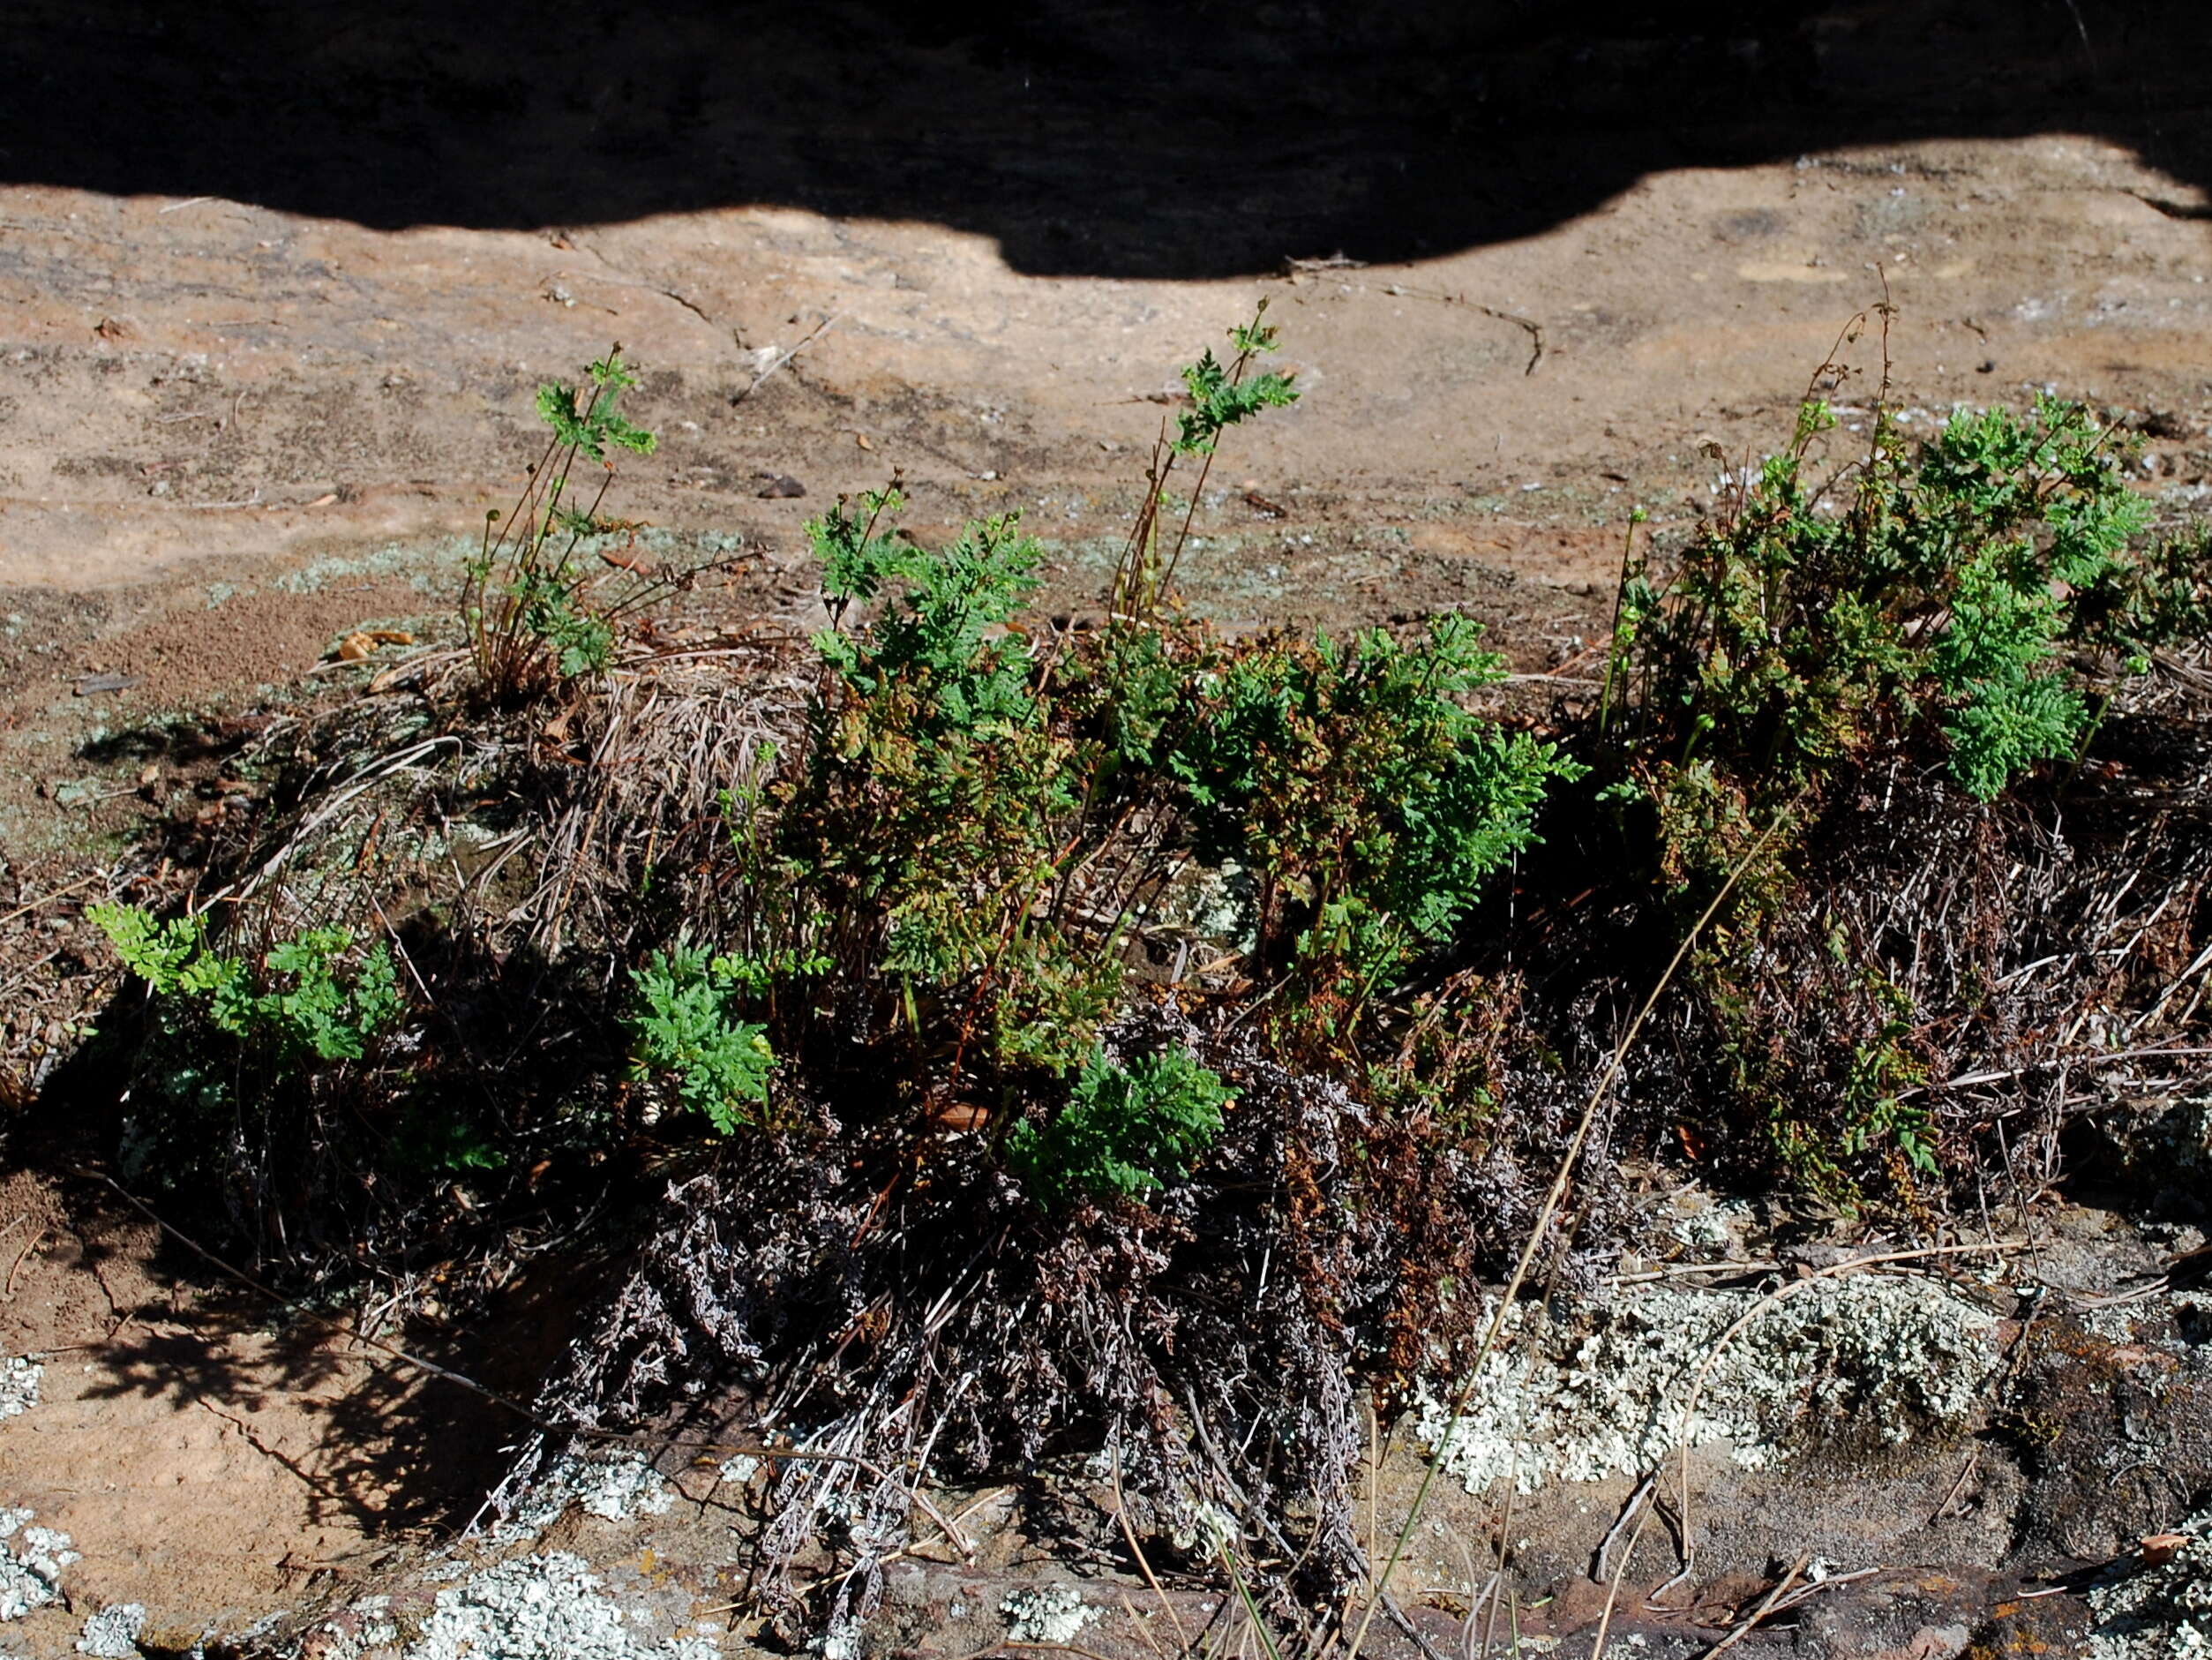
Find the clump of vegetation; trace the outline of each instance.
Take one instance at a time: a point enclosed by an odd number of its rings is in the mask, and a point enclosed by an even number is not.
[[[1910,447],[1882,409],[1867,454],[1818,482],[1810,478],[1812,444],[1838,424],[1826,402],[1807,400],[1788,447],[1742,473],[1716,516],[1684,548],[1673,580],[1661,587],[1632,570],[1625,585],[1611,664],[1638,763],[1752,780],[1770,800],[1885,752],[1935,741],[1950,777],[1976,800],[1989,801],[2037,763],[2073,755],[2092,719],[2089,702],[2065,659],[2072,649],[2102,646],[2139,665],[2145,649],[2171,639],[2173,601],[2130,545],[2148,523],[2148,504],[2127,488],[2126,437],[2080,406],[2043,396],[2026,417],[2000,408],[1957,413],[1931,441]]]
[[[539,388],[536,410],[550,434],[516,507],[508,514],[489,513],[478,555],[469,566],[461,612],[478,687],[493,702],[506,703],[609,666],[615,646],[619,607],[594,605],[584,546],[589,540],[635,527],[600,515],[613,470],[611,450],[651,454],[656,436],[630,422],[616,407],[621,392],[638,384],[617,347],[589,365],[586,387],[549,384]],[[579,507],[578,463],[589,462],[599,475],[587,503]]]
[[[1682,547],[1663,582],[1636,560],[1625,567],[1603,698],[1587,750],[1621,860],[1663,911],[1669,895],[1698,905],[1748,857],[1724,929],[1694,958],[1680,1031],[1694,1140],[1740,1170],[1780,1174],[1841,1202],[1914,1198],[1917,1183],[1978,1163],[1973,1140],[2019,1101],[1946,1108],[1943,1079],[1988,1071],[1999,1082],[2037,1078],[2020,1003],[1992,994],[2080,923],[2078,880],[2106,868],[2066,865],[2030,801],[2073,763],[2126,680],[2204,635],[2202,537],[2150,540],[2148,504],[2128,488],[2128,435],[2081,406],[2043,396],[2028,411],[1959,409],[1931,439],[1907,441],[1883,387],[1863,448],[1823,463],[1837,417],[1810,394],[1782,451],[1734,472],[1717,511]]]
[[[349,965],[355,941],[346,929],[317,928],[268,945],[258,962],[215,950],[208,943],[205,917],[192,914],[161,922],[139,905],[108,905],[91,907],[87,913],[110,939],[124,965],[158,997],[174,997],[203,1011],[212,1028],[283,1069],[362,1059],[370,1042],[397,1026],[404,1009],[391,955],[381,943],[370,945]]]
[[[1164,1176],[1182,1176],[1218,1137],[1231,1094],[1218,1075],[1180,1049],[1169,1048],[1137,1059],[1125,1068],[1100,1051],[1084,1066],[1066,1104],[1047,1120],[1024,1120],[1008,1139],[1007,1160],[1044,1204],[1057,1205],[1081,1192],[1098,1199],[1140,1198],[1162,1188]]]
[[[896,485],[836,506],[812,527],[831,626],[813,642],[821,666],[799,729],[759,777],[724,802],[735,876],[712,902],[716,948],[746,962],[809,965],[806,973],[762,976],[747,1007],[775,1050],[835,1093],[839,1069],[861,1069],[856,1085],[880,1100],[888,1079],[916,1107],[979,1098],[1008,1125],[1092,1089],[1100,1033],[1137,995],[1269,992],[1271,1027],[1288,1052],[1346,1041],[1368,1000],[1450,943],[1492,874],[1530,842],[1547,783],[1578,772],[1556,743],[1503,728],[1471,702],[1502,672],[1464,618],[1443,618],[1418,635],[1225,642],[1166,607],[1140,567],[1162,558],[1154,542],[1133,540],[1119,584],[1146,605],[1099,629],[1037,635],[1018,623],[1044,550],[1011,515],[971,525],[942,548],[925,548],[896,528],[904,500]],[[1162,454],[1208,453],[1226,426],[1293,396],[1287,377],[1250,372],[1274,337],[1257,323],[1237,331],[1232,366],[1204,358],[1188,373],[1195,400]],[[1254,884],[1250,937],[1197,939],[1170,916],[1180,884],[1233,867]]]
[[[664,1073],[675,1076],[678,1096],[685,1106],[701,1114],[719,1134],[728,1135],[755,1121],[766,1098],[773,1056],[761,1025],[732,1018],[728,1009],[742,976],[729,958],[710,958],[703,949],[680,942],[632,973],[638,1007],[630,1022],[634,1036],[633,1078],[644,1081]]]
[[[359,1103],[408,1014],[393,958],[382,942],[363,946],[343,928],[314,928],[256,943],[211,940],[206,916],[192,913],[162,921],[136,905],[111,904],[87,910],[150,996],[149,1024],[134,1064],[124,1149],[127,1173],[221,1197],[229,1221],[258,1247],[285,1230],[270,1194],[273,1176],[289,1184],[330,1173],[341,1138],[326,1134],[327,1118]],[[341,1216],[296,1221],[319,1239],[345,1229]]]
[[[1833,462],[1833,412],[1810,399],[1783,454],[1740,470],[1719,511],[1680,546],[1625,570],[1603,695],[1541,715],[1505,713],[1503,664],[1457,614],[1387,629],[1226,639],[1176,605],[1172,581],[1227,430],[1297,398],[1262,315],[1184,372],[1188,404],[1163,423],[1101,627],[1047,627],[1030,614],[1046,549],[1009,514],[929,545],[903,530],[900,484],[838,501],[809,528],[828,626],[803,642],[721,635],[713,653],[662,651],[585,577],[613,522],[572,506],[571,471],[651,444],[615,407],[634,379],[617,352],[540,401],[551,438],[529,490],[471,567],[460,675],[286,740],[269,813],[224,853],[228,925],[119,909],[105,920],[153,1003],[137,1074],[199,1081],[139,1111],[144,1135],[252,1152],[239,1231],[324,1262],[350,1248],[453,1252],[467,1229],[572,1221],[574,1172],[638,1197],[632,1273],[543,1393],[541,1423],[589,1431],[688,1416],[809,1423],[851,1459],[791,1467],[755,1562],[761,1606],[791,1627],[849,1625],[920,1476],[1110,1448],[1128,1481],[1128,1516],[1162,1552],[1229,1551],[1280,1608],[1337,1603],[1367,1571],[1351,1513],[1361,1390],[1400,1403],[1470,1359],[1483,1281],[1540,1232],[1533,1281],[1565,1298],[1596,1284],[1625,1226],[1621,1154],[1688,1161],[1706,1179],[1779,1181],[1910,1223],[2050,1153],[2084,1098],[2072,1061],[2160,1042],[2195,1013],[2166,991],[2198,955],[2211,869],[2194,773],[2146,737],[2144,695],[2212,618],[2201,542],[2148,540],[2118,434],[2073,405],[1967,414],[1916,447],[1882,413],[1865,447]],[[1556,1223],[1539,1205],[1609,1047],[1706,904],[1725,892]],[[809,1604],[794,1566],[819,1542],[852,1559],[832,1602]],[[389,943],[363,946],[333,918],[388,917]],[[2190,712],[2159,728],[2169,752],[2205,748]],[[336,1221],[306,1244],[297,1218],[342,1192]]]

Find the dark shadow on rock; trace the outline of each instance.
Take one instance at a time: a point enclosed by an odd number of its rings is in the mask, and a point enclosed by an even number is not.
[[[1564,7],[1523,0],[1414,0],[1359,5],[1316,0],[662,0],[650,6],[368,0],[14,0],[0,26],[10,92],[0,125],[0,180],[129,194],[220,197],[376,226],[561,227],[751,203],[944,225],[994,237],[1018,270],[1187,279],[1273,270],[1288,256],[1403,260],[1529,235],[1586,212],[1655,169],[1780,160],[1837,146],[2057,131],[2107,135],[2188,184],[2212,177],[2207,61],[2212,11],[2199,0],[1609,0]]]

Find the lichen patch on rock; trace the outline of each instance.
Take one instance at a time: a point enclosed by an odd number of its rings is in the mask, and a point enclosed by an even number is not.
[[[611,1521],[665,1513],[675,1501],[675,1492],[645,1458],[633,1452],[595,1457],[571,1453],[561,1455],[537,1482],[509,1521],[495,1531],[495,1538],[510,1538],[541,1529],[559,1518],[573,1501],[591,1515]]]
[[[1062,1582],[1015,1591],[1001,1600],[1001,1611],[1009,1621],[1009,1642],[1064,1646],[1072,1642],[1088,1623],[1101,1617],[1099,1611],[1087,1605],[1075,1587]]]
[[[1586,1336],[1550,1326],[1541,1313],[1513,1310],[1498,1348],[1485,1363],[1467,1411],[1455,1421],[1433,1393],[1422,1400],[1418,1432],[1471,1492],[1511,1476],[1524,1494],[1556,1481],[1593,1482],[1653,1468],[1685,1438],[1692,1447],[1725,1442],[1738,1464],[1762,1468],[1809,1442],[1853,1438],[1890,1445],[1964,1427],[1995,1364],[1991,1318],[1927,1279],[1867,1275],[1821,1281],[1759,1310],[1713,1358],[1724,1333],[1761,1300],[1753,1291],[1689,1293],[1652,1287],[1625,1293]],[[1683,1416],[1708,1358],[1713,1360],[1687,1424]]]
[[[564,1551],[513,1558],[437,1594],[435,1609],[407,1653],[408,1660],[716,1660],[720,1645],[704,1636],[671,1637],[657,1643],[639,1640],[622,1608],[601,1593],[602,1582],[580,1558]]]
[[[26,1357],[12,1356],[0,1359],[0,1422],[15,1417],[39,1404],[43,1366]]]
[[[69,1535],[54,1529],[29,1525],[34,1514],[27,1508],[0,1508],[0,1621],[18,1619],[34,1610],[61,1600],[60,1581],[64,1569],[80,1559]]]
[[[129,1603],[106,1605],[86,1619],[75,1646],[79,1652],[102,1660],[133,1660],[140,1652],[137,1640],[146,1623],[147,1611],[141,1604]]]
[[[2189,1519],[2178,1531],[2191,1542],[2120,1580],[2091,1591],[2089,1600],[2098,1621],[2090,1639],[2092,1660],[2212,1660],[2212,1509]]]

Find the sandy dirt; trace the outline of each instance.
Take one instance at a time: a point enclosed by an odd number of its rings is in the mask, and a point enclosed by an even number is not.
[[[69,884],[132,836],[222,810],[221,724],[297,690],[351,627],[439,628],[464,549],[534,454],[532,394],[619,341],[646,377],[633,409],[662,446],[623,470],[616,511],[651,521],[669,550],[753,549],[731,608],[796,607],[804,521],[837,496],[904,474],[921,530],[1017,507],[1056,547],[1049,605],[1091,606],[1182,363],[1266,299],[1304,399],[1225,446],[1184,576],[1193,605],[1242,627],[1473,610],[1525,672],[1570,662],[1602,623],[1632,508],[1663,536],[1711,504],[1719,461],[1764,454],[1851,318],[1891,300],[1893,394],[1922,432],[1954,402],[2022,402],[2043,387],[2125,410],[2146,435],[2145,487],[2178,513],[2212,489],[2212,210],[2202,190],[2201,18],[2190,7],[2025,7],[1841,4],[1668,41],[1599,19],[1576,37],[1444,8],[1330,35],[1298,8],[1266,8],[1276,43],[1111,6],[1048,27],[1022,6],[955,7],[937,26],[878,7],[666,9],[648,26],[579,47],[564,9],[521,56],[446,42],[444,12],[214,19],[196,44],[156,6],[61,7],[20,8],[22,127],[0,145],[0,1006],[10,1113],[24,1109],[76,1035],[31,993],[105,972]],[[144,1602],[177,1642],[364,1571],[390,1541],[454,1527],[506,1426],[313,1324],[288,1323],[89,1184],[19,1169],[0,1186],[0,1351],[49,1356],[42,1406],[0,1428],[0,1496],[71,1532],[86,1556],[72,1596]],[[466,1353],[521,1390],[559,1331],[557,1292],[512,1290]],[[65,1654],[84,1608],[41,1615],[6,1640]],[[1870,336],[1832,395],[1860,419],[1880,366]]]

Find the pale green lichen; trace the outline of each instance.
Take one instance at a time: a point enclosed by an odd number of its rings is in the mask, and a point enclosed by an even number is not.
[[[1869,1275],[1817,1281],[1762,1308],[1714,1358],[1687,1423],[1683,1418],[1699,1373],[1729,1327],[1762,1301],[1752,1291],[1694,1293],[1646,1287],[1625,1293],[1588,1333],[1563,1329],[1526,1306],[1514,1310],[1459,1418],[1432,1393],[1421,1401],[1417,1431],[1450,1473],[1475,1492],[1510,1475],[1523,1493],[1556,1481],[1589,1482],[1653,1469],[1686,1438],[1690,1446],[1726,1444],[1736,1461],[1752,1468],[1773,1464],[1799,1446],[1849,1438],[1890,1445],[1965,1428],[1997,1360],[1989,1336],[1993,1319],[1929,1280]]]
[[[624,1611],[601,1593],[601,1583],[581,1559],[561,1551],[512,1559],[436,1594],[435,1608],[407,1654],[409,1660],[715,1660],[721,1645],[709,1635],[673,1636],[652,1645],[638,1640]]]
[[[623,1521],[636,1515],[664,1514],[675,1501],[675,1492],[645,1458],[633,1452],[595,1456],[569,1453],[562,1454],[538,1481],[508,1521],[494,1530],[495,1540],[508,1541],[540,1530],[565,1514],[572,1502],[589,1514],[608,1521]]]
[[[1009,1642],[1064,1645],[1073,1642],[1088,1623],[1100,1617],[1100,1611],[1088,1606],[1073,1586],[1061,1583],[1014,1591],[1004,1598],[1000,1606],[1009,1623]]]
[[[2097,1621],[2090,1640],[2091,1660],[2212,1660],[2212,1509],[2187,1520],[2178,1530],[2191,1541],[2157,1566],[2143,1566],[2122,1580],[2092,1589],[2088,1599]]]
[[[141,1652],[137,1640],[146,1624],[147,1611],[143,1604],[132,1603],[107,1604],[86,1619],[75,1645],[77,1651],[101,1660],[135,1660]]]

